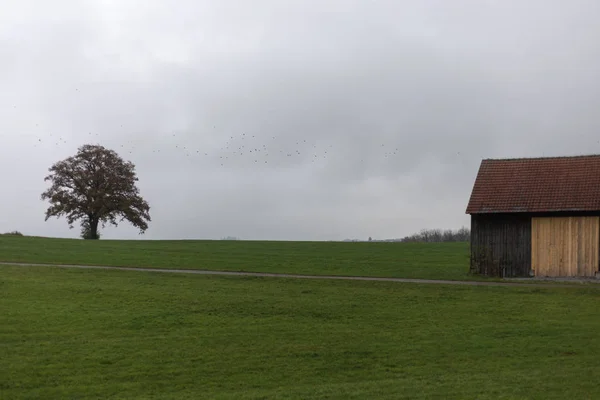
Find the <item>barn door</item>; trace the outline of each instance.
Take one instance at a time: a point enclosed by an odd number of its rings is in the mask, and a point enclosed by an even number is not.
[[[572,276],[595,276],[599,266],[600,236],[600,217],[533,217],[532,222],[532,266],[535,276],[563,277]]]

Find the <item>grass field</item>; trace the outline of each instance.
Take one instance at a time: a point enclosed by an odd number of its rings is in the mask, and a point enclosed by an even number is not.
[[[190,241],[117,241],[109,240],[89,241],[69,239],[0,236],[0,261],[16,261],[40,263],[56,263],[188,269],[199,269],[307,274],[318,274],[460,280],[469,278],[469,245],[465,243],[444,243],[434,244],[412,243],[354,243],[332,242]]]
[[[136,399],[475,399],[600,399],[600,320],[598,316],[600,290],[587,288],[465,287],[377,282],[319,281],[283,279],[198,276],[136,272],[0,266],[0,390],[2,399],[84,399],[107,398]]]

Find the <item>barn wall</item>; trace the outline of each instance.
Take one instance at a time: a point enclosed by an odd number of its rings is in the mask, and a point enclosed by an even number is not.
[[[472,273],[488,276],[501,277],[529,277],[531,268],[531,215],[521,214],[472,214],[471,219],[471,257],[470,268]]]
[[[594,277],[598,271],[599,266],[600,222],[600,216],[570,216],[568,217],[533,217],[532,222],[532,268],[536,276],[565,277]]]

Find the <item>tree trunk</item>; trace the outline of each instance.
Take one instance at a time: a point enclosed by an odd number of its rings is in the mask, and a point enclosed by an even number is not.
[[[95,240],[99,239],[98,230],[98,226],[99,222],[98,218],[90,218],[89,224],[90,232],[89,230],[90,239],[94,239]]]
[[[83,221],[82,228],[81,237],[86,240],[96,240],[100,238],[98,231],[99,219],[95,217],[90,215]]]

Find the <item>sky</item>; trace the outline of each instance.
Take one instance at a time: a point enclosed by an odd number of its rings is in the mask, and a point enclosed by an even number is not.
[[[126,222],[101,232],[105,239],[218,239],[228,236],[249,240],[326,240],[399,238],[428,228],[454,229],[470,225],[466,207],[481,159],[571,155],[600,153],[600,23],[600,3],[596,0],[253,0],[181,0],[173,3],[160,0],[91,0],[57,1],[0,0],[0,188],[0,231],[18,230],[29,235],[79,238],[80,228],[69,229],[65,218],[43,221],[48,204],[39,198],[49,184],[43,181],[51,164],[75,154],[82,144],[101,144],[136,164],[140,194],[149,202],[152,220],[144,236]]]

